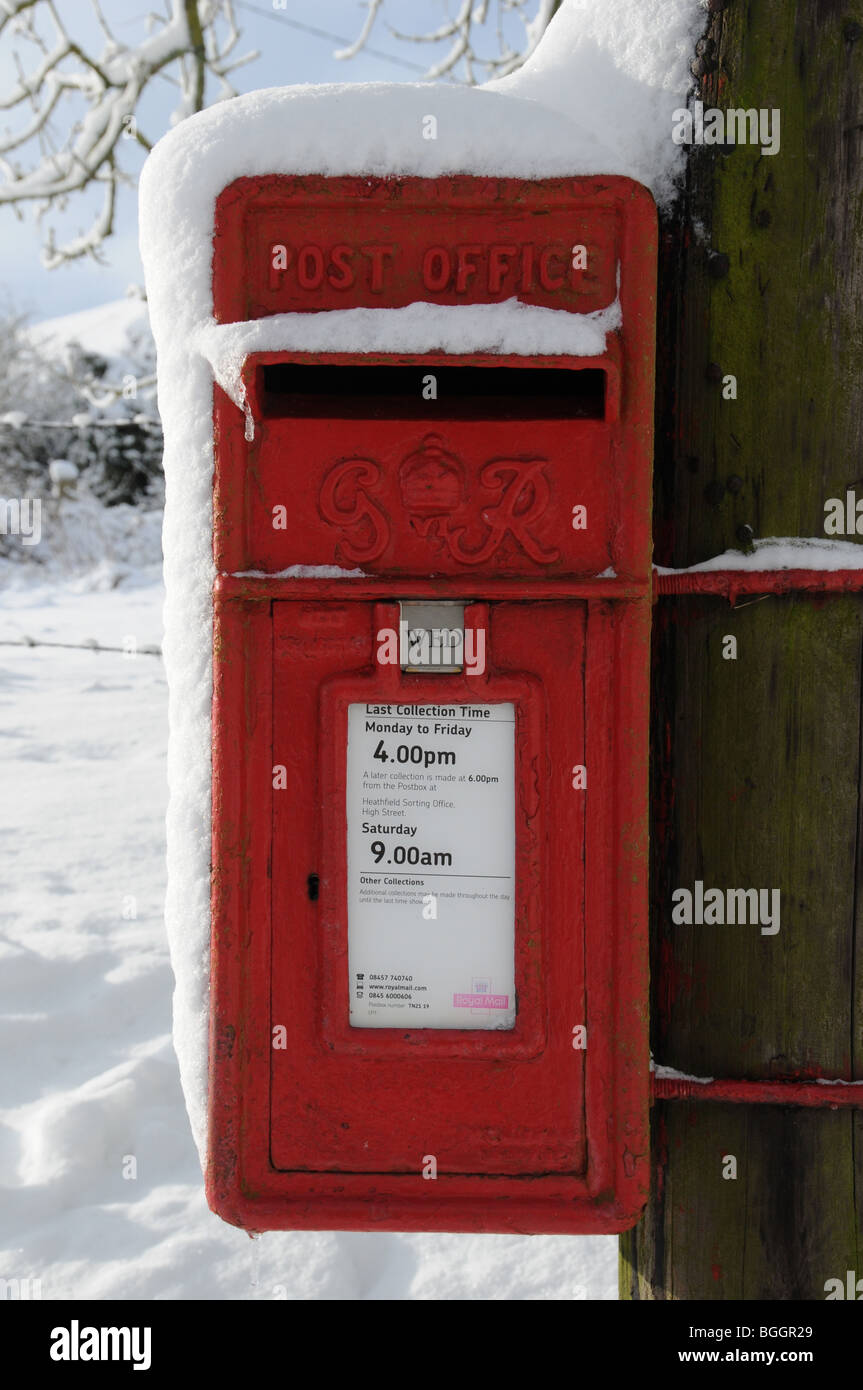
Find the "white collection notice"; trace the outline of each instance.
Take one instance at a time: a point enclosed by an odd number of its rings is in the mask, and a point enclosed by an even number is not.
[[[359,1028],[513,1029],[515,1022],[514,943],[514,704],[475,705],[352,704],[349,709],[347,763],[347,838],[350,1025]]]

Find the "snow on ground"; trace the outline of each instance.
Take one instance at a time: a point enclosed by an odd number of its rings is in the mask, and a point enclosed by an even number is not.
[[[106,507],[90,491],[85,478],[77,478],[72,495],[60,498],[48,497],[41,500],[38,527],[38,544],[28,545],[16,537],[7,537],[7,557],[0,556],[0,586],[29,589],[40,574],[45,578],[74,577],[78,589],[111,588],[144,571],[152,578],[161,570],[161,543],[162,511],[155,503]]]
[[[85,351],[109,360],[117,371],[134,370],[135,362],[129,354],[131,344],[138,342],[149,343],[151,338],[146,304],[138,293],[81,311],[41,321],[30,328],[30,339],[49,356],[64,358],[73,344]]]
[[[0,841],[0,1040],[7,1060],[0,1110],[0,1278],[41,1279],[43,1299],[398,1299],[561,1300],[616,1297],[616,1239],[611,1237],[405,1236],[384,1234],[270,1233],[253,1241],[208,1212],[171,1041],[172,977],[163,920],[165,833],[166,684],[158,656],[0,645]],[[122,646],[130,635],[139,647],[160,643],[163,590],[145,570],[106,588],[99,574],[53,585],[20,583],[0,593],[0,641],[42,640]]]

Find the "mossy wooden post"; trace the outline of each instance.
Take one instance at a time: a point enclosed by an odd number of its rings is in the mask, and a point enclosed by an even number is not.
[[[661,599],[657,605],[654,680],[653,1053],[658,1062],[704,1078],[863,1077],[863,945],[861,938],[861,655],[863,596],[797,594],[739,602],[696,596]],[[863,6],[855,0],[713,0],[695,69],[705,107],[780,109],[780,153],[765,156],[756,145],[692,148],[685,206],[665,227],[661,268],[656,489],[656,561],[686,567],[757,537],[824,537],[825,502],[855,488],[863,500]],[[824,1299],[827,1279],[863,1274],[863,1111],[667,1101],[653,1107],[653,1189],[646,1217],[621,1243],[621,1297],[629,1299]],[[781,889],[781,929],[771,937],[754,926],[673,926],[671,893],[700,879],[707,886]],[[723,659],[723,637],[737,638],[737,659]]]

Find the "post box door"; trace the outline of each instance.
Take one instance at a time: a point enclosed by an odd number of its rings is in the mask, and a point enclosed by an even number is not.
[[[569,769],[584,760],[584,603],[492,604],[488,614],[489,667],[484,677],[391,673],[386,680],[374,665],[376,632],[388,605],[348,602],[274,604],[274,751],[289,769],[286,789],[274,796],[272,879],[272,1024],[286,1026],[286,1046],[272,1051],[272,1160],[278,1168],[418,1173],[425,1155],[434,1154],[440,1171],[468,1173],[583,1173],[585,1163],[584,1052],[573,1048],[573,1027],[584,1023],[584,797],[572,791]],[[396,1006],[388,1027],[352,1027],[350,1010],[357,983],[349,977],[349,936],[361,902],[361,880],[379,895],[381,917],[395,910],[408,943],[396,959],[382,955],[375,975],[409,977],[422,992],[430,968],[440,967],[441,938],[451,952],[451,993],[472,998],[472,981],[484,975],[483,961],[465,954],[460,978],[460,933],[470,936],[471,915],[496,902],[509,905],[515,986],[511,1028],[473,1026],[469,1006],[460,1028],[424,1028],[422,1009]],[[515,847],[508,879],[500,842],[462,844],[452,838],[465,797],[473,815],[487,814],[511,786],[507,834]],[[369,801],[347,800],[349,722],[352,710],[375,737],[360,741],[356,774],[381,773]],[[400,837],[379,831],[379,802],[389,800],[393,827],[421,821],[433,842],[392,861]],[[387,845],[379,868],[370,852],[352,862],[348,852],[349,824],[367,824],[366,845]],[[483,709],[511,720],[503,737],[491,742]],[[398,761],[403,748],[424,750],[424,761]],[[436,918],[423,917],[423,898],[436,899]],[[503,940],[507,935],[506,905],[495,923]],[[388,980],[380,979],[381,1013],[385,1019]],[[425,799],[450,805],[413,809]],[[373,746],[393,765],[374,761]]]

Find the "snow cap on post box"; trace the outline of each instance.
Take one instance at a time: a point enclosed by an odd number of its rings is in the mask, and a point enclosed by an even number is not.
[[[237,403],[242,402],[240,371],[247,351],[266,347],[268,330],[279,347],[369,349],[369,335],[383,330],[368,314],[393,315],[385,340],[399,350],[503,351],[517,338],[521,351],[602,351],[605,335],[616,327],[614,302],[588,322],[568,325],[568,347],[560,346],[546,311],[516,304],[481,306],[462,323],[451,310],[413,304],[403,309],[315,315],[279,314],[280,323],[215,325],[212,296],[212,245],[216,199],[232,181],[251,175],[297,174],[381,176],[461,174],[527,178],[590,174],[626,174],[647,184],[660,201],[668,201],[684,153],[671,142],[672,111],[684,102],[691,82],[687,64],[703,18],[696,0],[633,7],[628,0],[608,0],[599,13],[593,0],[567,0],[525,69],[482,90],[412,84],[303,87],[267,90],[222,103],[184,121],[160,141],[145,165],[141,182],[141,246],[159,369],[159,404],[165,435],[166,502],[164,544],[167,593],[164,650],[170,693],[167,927],[175,976],[174,1035],[185,1096],[198,1149],[203,1154],[206,1126],[210,892],[210,799],[211,795],[213,382],[217,378]],[[423,139],[423,119],[433,113],[437,138]]]

